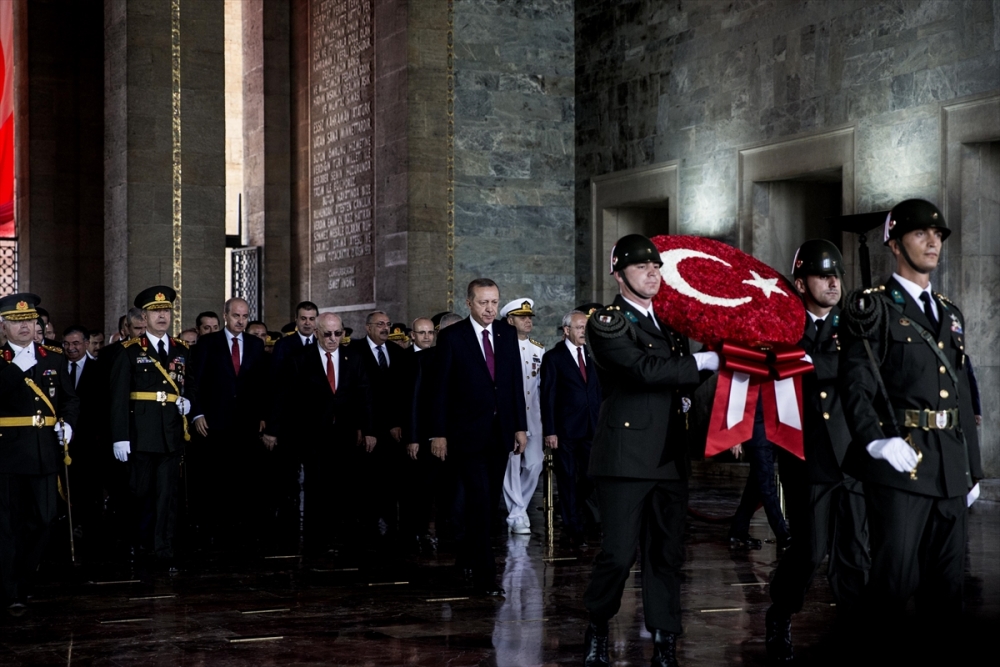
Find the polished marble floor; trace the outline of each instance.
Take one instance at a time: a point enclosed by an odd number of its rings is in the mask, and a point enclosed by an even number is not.
[[[541,511],[534,507],[532,536],[498,536],[494,548],[508,596],[501,600],[471,597],[455,579],[451,554],[409,556],[391,564],[341,562],[335,557],[313,560],[256,556],[238,561],[210,557],[192,558],[180,574],[169,575],[126,566],[92,573],[43,571],[25,618],[0,621],[0,665],[210,665],[493,666],[580,665],[586,615],[581,600],[596,547],[577,552],[565,546],[548,547]],[[692,508],[703,516],[690,516],[683,596],[685,631],[678,646],[682,666],[764,665],[763,616],[769,603],[767,583],[777,558],[773,541],[758,551],[731,552],[724,543],[727,524],[703,519],[732,513],[740,490],[738,480],[699,478],[692,483]],[[991,646],[1000,620],[1000,505],[981,502],[972,511],[967,575],[968,637],[956,644],[955,665],[979,651],[978,637],[983,647]],[[832,657],[831,644],[851,641],[833,634],[835,615],[826,581],[819,577],[793,626],[799,664],[845,664]],[[653,644],[643,625],[639,565],[625,591],[621,612],[612,622],[612,660],[617,667],[649,664]],[[771,537],[760,511],[751,530],[757,537]]]

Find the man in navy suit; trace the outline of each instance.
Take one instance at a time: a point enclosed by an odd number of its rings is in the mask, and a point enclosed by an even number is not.
[[[363,489],[360,473],[363,457],[370,455],[377,443],[372,431],[371,396],[369,382],[359,350],[341,346],[344,330],[340,315],[325,312],[317,319],[316,343],[302,347],[289,358],[283,368],[280,383],[284,389],[275,418],[267,424],[263,441],[271,446],[291,449],[296,459],[303,463],[305,474],[305,541],[308,554],[322,554],[329,546],[336,531],[350,540],[345,546],[354,545],[358,513],[357,505]]]
[[[216,534],[228,526],[237,528],[239,518],[247,522],[246,530],[254,529],[261,517],[263,494],[257,492],[246,494],[241,489],[258,487],[266,451],[258,440],[264,415],[265,388],[268,377],[268,359],[260,339],[244,333],[249,317],[249,306],[243,299],[233,298],[225,302],[223,330],[202,335],[192,353],[190,391],[194,429],[201,438],[201,447],[194,446],[197,495],[203,502],[202,510],[210,512],[210,520]]]
[[[437,384],[433,403],[431,452],[443,461],[450,454],[456,462],[465,496],[465,532],[460,556],[472,571],[473,583],[478,592],[491,596],[503,596],[504,592],[497,582],[495,562],[490,541],[490,531],[500,498],[505,468],[509,452],[522,453],[527,444],[527,419],[516,330],[506,322],[495,321],[499,308],[500,290],[493,280],[482,278],[470,282],[467,292],[468,318],[440,332],[437,347]]]
[[[555,468],[559,491],[562,521],[574,546],[582,546],[584,542],[584,523],[583,512],[593,486],[587,475],[592,441],[598,419],[601,400],[601,391],[599,379],[586,345],[587,315],[575,309],[563,317],[563,329],[566,339],[544,354],[541,372],[541,397],[544,444],[555,451]]]
[[[283,337],[276,343],[272,352],[272,362],[275,368],[280,368],[286,357],[305,346],[316,342],[315,333],[316,324],[319,312],[318,306],[314,303],[309,301],[303,301],[296,306],[295,329],[292,333]]]

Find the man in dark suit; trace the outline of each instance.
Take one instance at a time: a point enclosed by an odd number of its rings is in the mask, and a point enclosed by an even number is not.
[[[369,383],[360,353],[340,346],[344,331],[341,316],[326,312],[317,319],[316,343],[302,347],[291,356],[283,368],[280,383],[284,388],[275,419],[266,424],[264,442],[270,447],[291,449],[295,459],[302,461],[305,473],[305,543],[308,554],[321,554],[329,547],[334,536],[339,533],[349,550],[356,542],[355,530],[359,503],[363,488],[360,472],[362,460],[377,446],[372,431],[371,400]]]
[[[864,483],[872,560],[865,609],[872,614],[868,626],[880,630],[876,640],[896,659],[898,645],[911,643],[903,611],[910,597],[916,596],[920,634],[913,637],[925,658],[928,648],[948,648],[963,608],[967,530],[967,495],[983,475],[965,354],[964,318],[957,306],[931,290],[930,275],[937,267],[943,244],[950,232],[941,212],[930,202],[914,199],[896,204],[885,221],[884,238],[896,260],[896,272],[882,287],[865,291],[861,302],[845,306],[846,336],[839,369],[839,388],[852,440],[844,468]],[[883,316],[874,320],[853,316],[858,308],[872,304]]]
[[[230,539],[257,533],[262,527],[267,497],[264,471],[268,468],[267,453],[259,438],[264,415],[269,359],[259,338],[245,334],[250,308],[244,299],[232,298],[224,303],[224,329],[201,336],[192,353],[188,389],[192,404],[192,425],[200,437],[196,447],[189,447],[189,469],[195,470],[194,483],[201,513],[210,512],[213,533],[222,538],[221,532],[229,532]],[[257,489],[252,493],[246,493],[246,489]]]
[[[520,454],[527,444],[526,410],[516,330],[508,324],[496,320],[499,308],[499,289],[493,280],[482,278],[470,282],[467,292],[468,318],[441,331],[438,337],[436,362],[438,374],[432,409],[431,453],[443,460],[449,455],[453,456],[458,468],[465,499],[465,531],[461,556],[472,572],[474,586],[482,594],[501,597],[505,593],[498,584],[490,537],[495,511],[500,499],[505,468],[510,451]]]
[[[303,301],[296,306],[295,327],[293,332],[285,336],[276,343],[272,352],[272,363],[276,369],[280,368],[285,358],[304,346],[315,342],[315,333],[316,323],[319,312],[316,304],[309,301]]]
[[[391,322],[384,311],[373,311],[367,315],[365,326],[366,336],[351,347],[363,359],[371,387],[373,426],[377,445],[366,460],[367,496],[364,502],[366,529],[371,531],[370,536],[376,536],[380,528],[379,520],[385,523],[386,537],[401,537],[401,546],[412,547],[415,534],[412,507],[401,506],[404,468],[407,462],[406,448],[403,442],[403,430],[410,406],[407,389],[412,386],[413,355],[395,344],[388,344]],[[405,528],[399,535],[397,523],[402,523]]]
[[[57,492],[57,475],[62,465],[61,435],[69,442],[72,438],[80,406],[71,380],[65,369],[65,360],[61,349],[33,343],[39,296],[20,292],[0,299],[0,312],[7,341],[0,350],[2,357],[0,361],[0,582],[3,601],[12,616],[21,616],[25,611],[27,588],[44,552],[49,526],[56,514]]]
[[[587,631],[585,664],[589,667],[608,665],[608,621],[618,612],[626,579],[634,562],[637,541],[642,551],[644,624],[654,637],[653,667],[676,666],[676,636],[681,632],[680,579],[684,553],[683,535],[687,504],[689,467],[681,392],[698,385],[700,370],[718,370],[718,356],[715,352],[689,353],[687,340],[656,319],[651,301],[661,285],[659,252],[647,237],[629,234],[618,241],[612,253],[612,271],[621,291],[612,305],[591,314],[587,334],[595,364],[603,370],[601,381],[607,398],[603,403],[591,453],[589,473],[594,478],[603,531],[601,550],[594,562],[592,579],[583,599],[591,617]]]
[[[586,505],[590,497],[592,486],[588,473],[592,441],[597,425],[602,395],[600,382],[586,343],[587,314],[574,310],[563,316],[563,329],[566,339],[544,354],[541,370],[541,400],[544,444],[554,450],[562,520],[574,545],[583,545],[584,539]]]
[[[171,571],[175,571],[175,536],[181,456],[189,436],[186,416],[190,410],[190,401],[184,396],[190,349],[185,342],[169,336],[175,290],[167,286],[155,286],[142,291],[133,304],[142,309],[146,322],[146,334],[123,343],[121,351],[115,355],[111,371],[110,420],[114,454],[117,459],[128,466],[129,489],[138,502],[134,508],[138,513],[148,501],[153,509],[153,549],[159,564]],[[133,530],[139,525],[136,516]]]
[[[786,662],[792,659],[790,617],[802,609],[806,593],[817,570],[829,553],[827,576],[835,601],[838,617],[847,620],[856,615],[870,565],[863,489],[860,482],[841,471],[841,467],[850,442],[850,435],[836,384],[838,370],[841,281],[843,274],[843,261],[839,249],[829,241],[818,239],[805,242],[797,251],[793,263],[794,286],[802,298],[808,314],[805,332],[800,344],[811,359],[815,371],[804,376],[802,385],[804,461],[779,448],[779,461],[787,511],[796,537],[777,565],[770,587],[772,605],[766,616],[766,644],[769,657],[775,662]]]

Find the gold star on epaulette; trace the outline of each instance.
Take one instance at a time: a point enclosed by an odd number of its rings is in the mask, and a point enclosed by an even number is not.
[[[953,306],[955,305],[954,302],[944,295],[938,292],[934,292],[934,294],[937,298],[946,303]]]
[[[539,342],[533,339],[529,338],[529,342],[530,342],[536,346],[541,348],[545,347]]]
[[[64,350],[62,348],[49,345],[41,345],[42,348],[48,351],[60,354],[64,354]]]
[[[127,348],[135,344],[139,344],[141,340],[140,337],[134,337],[122,343],[123,348]]]
[[[171,337],[170,341],[174,344],[182,346],[187,349],[190,349],[190,346],[188,342],[182,339],[176,338]]]

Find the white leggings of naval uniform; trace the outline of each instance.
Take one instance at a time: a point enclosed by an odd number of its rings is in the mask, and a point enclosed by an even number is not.
[[[503,484],[503,491],[504,499],[508,512],[507,522],[508,526],[513,526],[519,518],[527,518],[527,507],[536,489],[543,466],[543,457],[541,428],[529,435],[525,452],[519,455],[512,452],[509,456]]]

